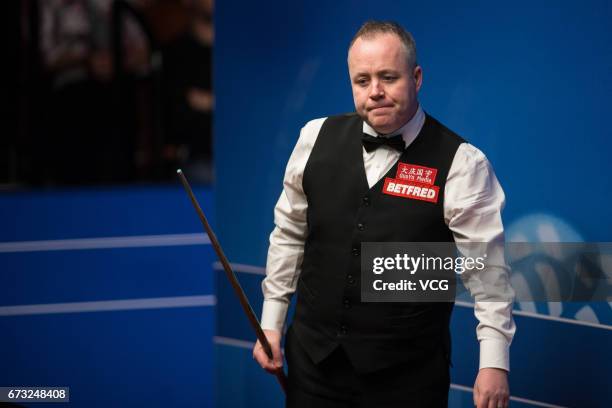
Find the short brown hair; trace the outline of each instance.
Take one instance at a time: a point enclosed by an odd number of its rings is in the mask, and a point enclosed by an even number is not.
[[[398,37],[406,49],[408,64],[409,67],[413,68],[417,65],[416,50],[416,44],[413,36],[398,23],[390,21],[384,21],[370,20],[363,24],[354,36],[349,45],[349,51],[357,39],[361,37],[369,39],[381,34],[393,34]]]

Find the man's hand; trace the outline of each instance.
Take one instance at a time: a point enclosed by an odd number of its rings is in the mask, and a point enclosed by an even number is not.
[[[270,345],[273,353],[273,360],[269,359],[258,339],[253,350],[253,357],[260,365],[264,369],[269,373],[274,374],[283,367],[283,357],[280,348],[280,342],[282,335],[278,330],[263,330]]]
[[[509,403],[509,389],[507,375],[507,371],[496,368],[483,368],[480,369],[475,382],[473,395],[474,405],[478,408],[507,408]]]
[[[190,107],[194,110],[205,112],[210,112],[214,107],[214,101],[215,103],[214,95],[209,91],[199,88],[195,87],[191,87],[187,92],[186,96]]]

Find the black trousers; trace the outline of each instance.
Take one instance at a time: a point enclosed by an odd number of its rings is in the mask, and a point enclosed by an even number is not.
[[[371,373],[363,374],[356,373],[341,346],[319,364],[313,364],[291,326],[286,334],[285,353],[288,369],[288,388],[286,407],[291,408],[359,408],[363,407],[390,408],[446,408],[448,404],[448,395],[450,384],[449,366],[442,350],[438,353],[423,356],[417,361],[406,364],[400,364]]]

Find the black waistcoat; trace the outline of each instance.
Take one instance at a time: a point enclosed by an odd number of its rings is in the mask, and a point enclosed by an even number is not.
[[[450,354],[449,322],[453,303],[361,303],[360,298],[360,242],[453,242],[453,236],[443,219],[444,188],[448,172],[458,147],[464,140],[428,115],[420,133],[390,170],[373,187],[369,188],[364,168],[361,139],[363,122],[356,114],[329,117],[323,124],[305,168],[303,186],[308,202],[308,234],[297,291],[298,297],[293,325],[299,340],[315,363],[320,362],[338,346],[342,346],[358,372],[369,372],[413,359],[431,350],[443,348],[448,359]],[[382,194],[385,177],[395,178],[399,162],[437,169],[435,184],[440,188],[437,203]]]

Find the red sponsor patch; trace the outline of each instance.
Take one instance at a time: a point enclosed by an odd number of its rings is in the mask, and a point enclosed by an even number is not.
[[[411,164],[404,163],[399,163],[397,168],[396,179],[422,184],[429,185],[433,186],[434,184],[437,173],[437,169]]]
[[[406,198],[414,199],[436,203],[437,203],[439,192],[439,186],[422,184],[397,179],[393,179],[388,177],[385,180],[382,192],[386,194]]]

